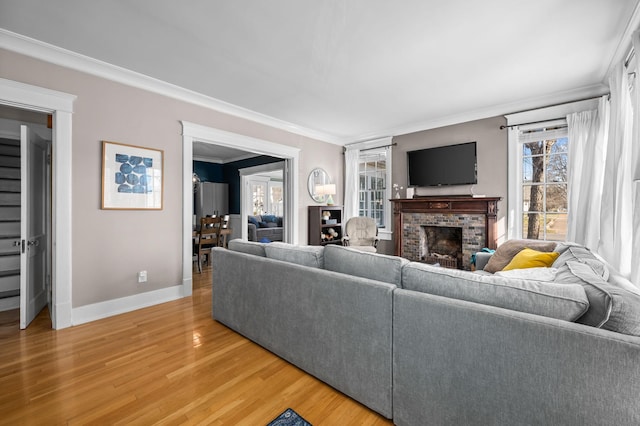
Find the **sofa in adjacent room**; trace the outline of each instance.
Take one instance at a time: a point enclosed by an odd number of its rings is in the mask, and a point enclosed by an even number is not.
[[[264,244],[233,239],[227,249],[213,248],[213,318],[400,425],[436,425],[593,424],[640,425],[640,291],[585,248],[567,243],[540,250],[528,250],[529,241],[506,244],[515,254],[504,264],[506,250],[497,249],[494,260],[479,257],[483,272],[452,270],[335,245],[315,247],[276,243]],[[531,261],[531,252],[551,265],[543,268],[504,268],[508,265]]]
[[[269,215],[250,215],[248,218],[248,240],[258,242],[265,241],[266,238],[269,242],[274,241],[283,241],[283,219],[281,216]]]

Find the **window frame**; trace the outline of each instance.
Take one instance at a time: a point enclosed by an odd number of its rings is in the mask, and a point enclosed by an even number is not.
[[[346,165],[346,167],[352,167],[356,170],[358,183],[360,175],[358,167],[362,155],[369,154],[376,150],[384,151],[386,156],[386,173],[385,177],[386,181],[385,193],[383,205],[383,213],[385,217],[384,224],[384,228],[379,228],[378,233],[379,240],[387,240],[391,241],[393,238],[393,213],[391,201],[392,195],[392,168],[393,160],[392,137],[386,137],[384,138],[346,145],[345,149],[349,148],[358,150],[358,155],[357,164],[353,165]],[[359,202],[360,192],[358,184],[358,188],[353,201],[359,210]],[[347,192],[345,189],[345,197]]]
[[[508,145],[509,147],[509,186],[509,207],[508,239],[520,239],[525,238],[523,235],[523,218],[524,212],[523,207],[524,199],[523,188],[526,184],[523,179],[523,144],[534,141],[520,136],[522,132],[549,127],[567,126],[566,118],[538,122],[518,126],[516,125],[509,127]],[[562,137],[568,138],[567,131],[555,132]],[[548,185],[545,175],[544,186]],[[566,155],[570,155],[569,149]],[[570,140],[566,143],[570,144]]]
[[[379,233],[389,230],[390,222],[388,219],[389,211],[384,204],[391,204],[388,200],[390,197],[389,183],[390,179],[389,166],[389,154],[390,149],[387,147],[378,148],[365,150],[359,152],[358,161],[358,182],[360,182],[364,174],[365,182],[365,188],[361,189],[359,184],[358,194],[358,207],[359,215],[364,211],[364,216],[372,217],[377,223],[378,219],[374,216],[376,212],[381,212],[383,218],[382,225],[378,225]],[[384,177],[384,185],[382,199],[382,207],[379,209],[372,208],[371,206],[375,193],[380,192],[380,189],[370,189],[369,183],[371,179],[377,179],[382,177],[379,169],[375,168],[370,171],[365,168],[364,172],[359,169],[361,164],[373,161],[379,162],[383,157],[385,162]],[[364,209],[360,208],[361,201],[365,203]]]
[[[522,197],[518,197],[517,184],[522,172],[518,157],[518,132],[521,128],[526,130],[529,126],[537,127],[562,120],[566,120],[566,115],[576,112],[597,109],[599,97],[579,101],[553,105],[548,107],[508,114],[504,116],[507,122],[505,126],[508,130],[508,180],[507,221],[507,239],[519,238],[522,232],[520,219],[520,229],[518,230],[516,224],[517,212],[521,215]]]

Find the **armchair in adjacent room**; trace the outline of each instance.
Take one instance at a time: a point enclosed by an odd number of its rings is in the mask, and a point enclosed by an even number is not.
[[[351,217],[346,223],[342,240],[344,246],[348,246],[362,251],[375,252],[377,251],[377,244],[379,240],[378,235],[378,230],[377,225],[374,219],[367,217]]]

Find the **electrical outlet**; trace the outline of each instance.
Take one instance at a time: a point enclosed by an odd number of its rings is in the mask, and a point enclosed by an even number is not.
[[[140,271],[138,274],[138,283],[142,283],[147,282],[147,271]]]

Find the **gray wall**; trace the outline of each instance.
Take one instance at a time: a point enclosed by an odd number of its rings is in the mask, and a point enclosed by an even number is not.
[[[182,284],[182,141],[180,119],[301,149],[299,168],[298,212],[300,243],[306,243],[307,229],[307,204],[313,204],[307,193],[307,177],[313,168],[322,167],[333,177],[338,188],[342,188],[342,147],[326,143],[173,99],[0,49],[0,77],[77,95],[74,107],[72,137],[72,211],[73,217],[72,240],[72,304],[74,308]],[[101,210],[101,140],[118,142],[164,150],[164,209],[160,211],[117,211]],[[148,270],[148,283],[138,285],[136,274],[142,270]],[[342,192],[335,197],[337,205],[342,203]]]
[[[393,137],[393,142],[398,144],[393,149],[393,182],[405,187],[401,194],[402,198],[406,195],[407,179],[407,151],[474,141],[477,141],[478,182],[473,189],[474,194],[502,197],[498,205],[498,243],[502,243],[506,238],[507,189],[508,175],[507,139],[507,129],[501,130],[500,126],[506,124],[504,116],[485,119]],[[416,193],[420,195],[471,195],[471,185],[435,188],[416,188]]]

